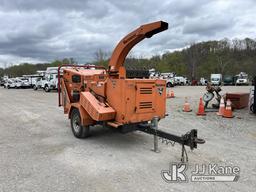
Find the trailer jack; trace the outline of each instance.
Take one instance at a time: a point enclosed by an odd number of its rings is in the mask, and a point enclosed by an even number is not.
[[[161,139],[162,139],[162,143],[166,143],[167,144],[171,143],[173,145],[176,143],[178,143],[182,145],[181,161],[183,162],[188,161],[188,156],[186,150],[185,145],[190,147],[191,150],[197,148],[197,144],[204,144],[205,142],[205,140],[197,137],[197,131],[196,129],[192,129],[192,130],[183,135],[179,136],[169,133],[165,132],[161,130],[158,130],[158,118],[156,117],[152,119],[151,124],[141,124],[139,130],[146,133],[154,135],[154,147],[153,151],[158,152],[159,152],[158,147],[158,138]]]

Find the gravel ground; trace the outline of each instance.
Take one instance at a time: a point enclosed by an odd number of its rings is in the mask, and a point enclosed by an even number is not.
[[[161,153],[155,153],[150,150],[153,144],[152,136],[139,132],[134,132],[126,134],[121,134],[111,129],[100,127],[94,127],[90,138],[83,140],[76,139],[71,132],[69,120],[63,114],[63,109],[57,106],[57,93],[46,93],[42,91],[6,89],[0,87],[0,192],[16,191],[20,192],[37,191],[91,191],[188,191],[255,191],[256,187],[256,117],[248,113],[247,109],[234,111],[235,119],[226,119],[216,116],[213,112],[204,117],[197,117],[195,114],[200,96],[204,93],[204,87],[174,87],[176,98],[167,100],[167,111],[170,115],[160,122],[159,127],[171,133],[181,135],[194,128],[198,129],[198,135],[206,140],[205,144],[192,151],[188,150],[189,161],[188,166],[188,175],[194,168],[195,164],[211,164],[239,166],[241,170],[238,182],[204,182],[168,183],[161,178],[161,170],[168,170],[170,163],[179,162],[182,148],[177,143],[174,147],[159,143]],[[250,87],[223,87],[222,93],[229,92],[248,92]],[[181,111],[185,96],[188,96],[193,109],[192,113],[185,113]]]

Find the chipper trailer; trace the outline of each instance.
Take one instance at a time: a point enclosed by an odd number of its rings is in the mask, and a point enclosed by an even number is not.
[[[59,79],[58,88],[59,106],[63,106],[65,115],[67,113],[71,123],[71,128],[75,137],[80,138],[84,138],[89,136],[89,128],[98,124],[119,129],[121,132],[126,133],[132,131],[140,131],[154,135],[154,151],[158,151],[158,137],[162,138],[165,143],[176,142],[182,144],[182,156],[181,160],[184,161],[186,154],[185,145],[192,149],[197,148],[197,144],[201,144],[206,141],[197,137],[197,130],[194,129],[182,136],[178,136],[162,131],[158,129],[158,121],[166,116],[166,81],[161,79],[129,78],[126,77],[126,70],[124,66],[124,62],[127,55],[134,46],[145,38],[149,38],[158,33],[168,29],[168,23],[161,21],[156,22],[143,25],[126,36],[119,42],[113,52],[109,62],[109,68],[84,66],[78,65],[64,65],[60,66],[58,71],[63,68],[63,76],[58,75]]]

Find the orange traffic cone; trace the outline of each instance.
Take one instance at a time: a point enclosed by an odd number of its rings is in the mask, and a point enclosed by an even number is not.
[[[167,98],[170,98],[170,89],[167,93]]]
[[[204,106],[203,101],[201,96],[200,100],[197,114],[199,116],[205,116],[206,114],[204,108]]]
[[[224,99],[225,98],[221,97],[220,106],[219,107],[219,111],[217,113],[218,116],[222,116],[224,114],[225,106]]]
[[[167,98],[174,98],[174,92],[171,90],[169,90],[167,94]]]
[[[188,101],[187,97],[185,97],[185,102],[183,108],[183,112],[191,112],[192,110],[190,107],[190,105]]]
[[[172,98],[176,97],[174,95],[174,91],[171,91],[171,93],[170,97]]]
[[[234,117],[233,114],[231,106],[231,102],[228,98],[227,102],[226,107],[222,116],[222,117],[227,118],[233,118]]]

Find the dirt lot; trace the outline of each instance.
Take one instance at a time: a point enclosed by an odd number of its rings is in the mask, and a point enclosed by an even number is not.
[[[42,91],[6,89],[0,87],[0,192],[20,191],[27,191],[104,191],[108,192],[113,191],[244,191],[256,191],[256,116],[248,114],[247,109],[235,111],[235,119],[224,119],[215,115],[215,113],[208,113],[206,117],[197,117],[195,113],[199,98],[204,92],[204,87],[174,87],[176,98],[167,100],[167,110],[170,115],[160,122],[159,127],[173,133],[180,135],[194,128],[198,129],[199,136],[205,139],[206,143],[193,151],[188,150],[189,161],[188,165],[190,173],[194,168],[194,164],[210,164],[214,163],[221,165],[239,166],[241,170],[238,182],[205,182],[167,183],[161,177],[161,170],[168,170],[170,162],[179,162],[182,148],[177,143],[174,147],[159,143],[161,153],[155,153],[150,150],[153,143],[152,136],[139,132],[121,134],[110,129],[99,127],[92,128],[92,137],[84,140],[76,139],[71,132],[69,120],[63,114],[62,108],[57,107],[57,93],[46,93]],[[193,108],[193,112],[184,114],[181,110],[185,96],[188,96]],[[239,91],[248,92],[250,87],[223,87],[222,93]]]

